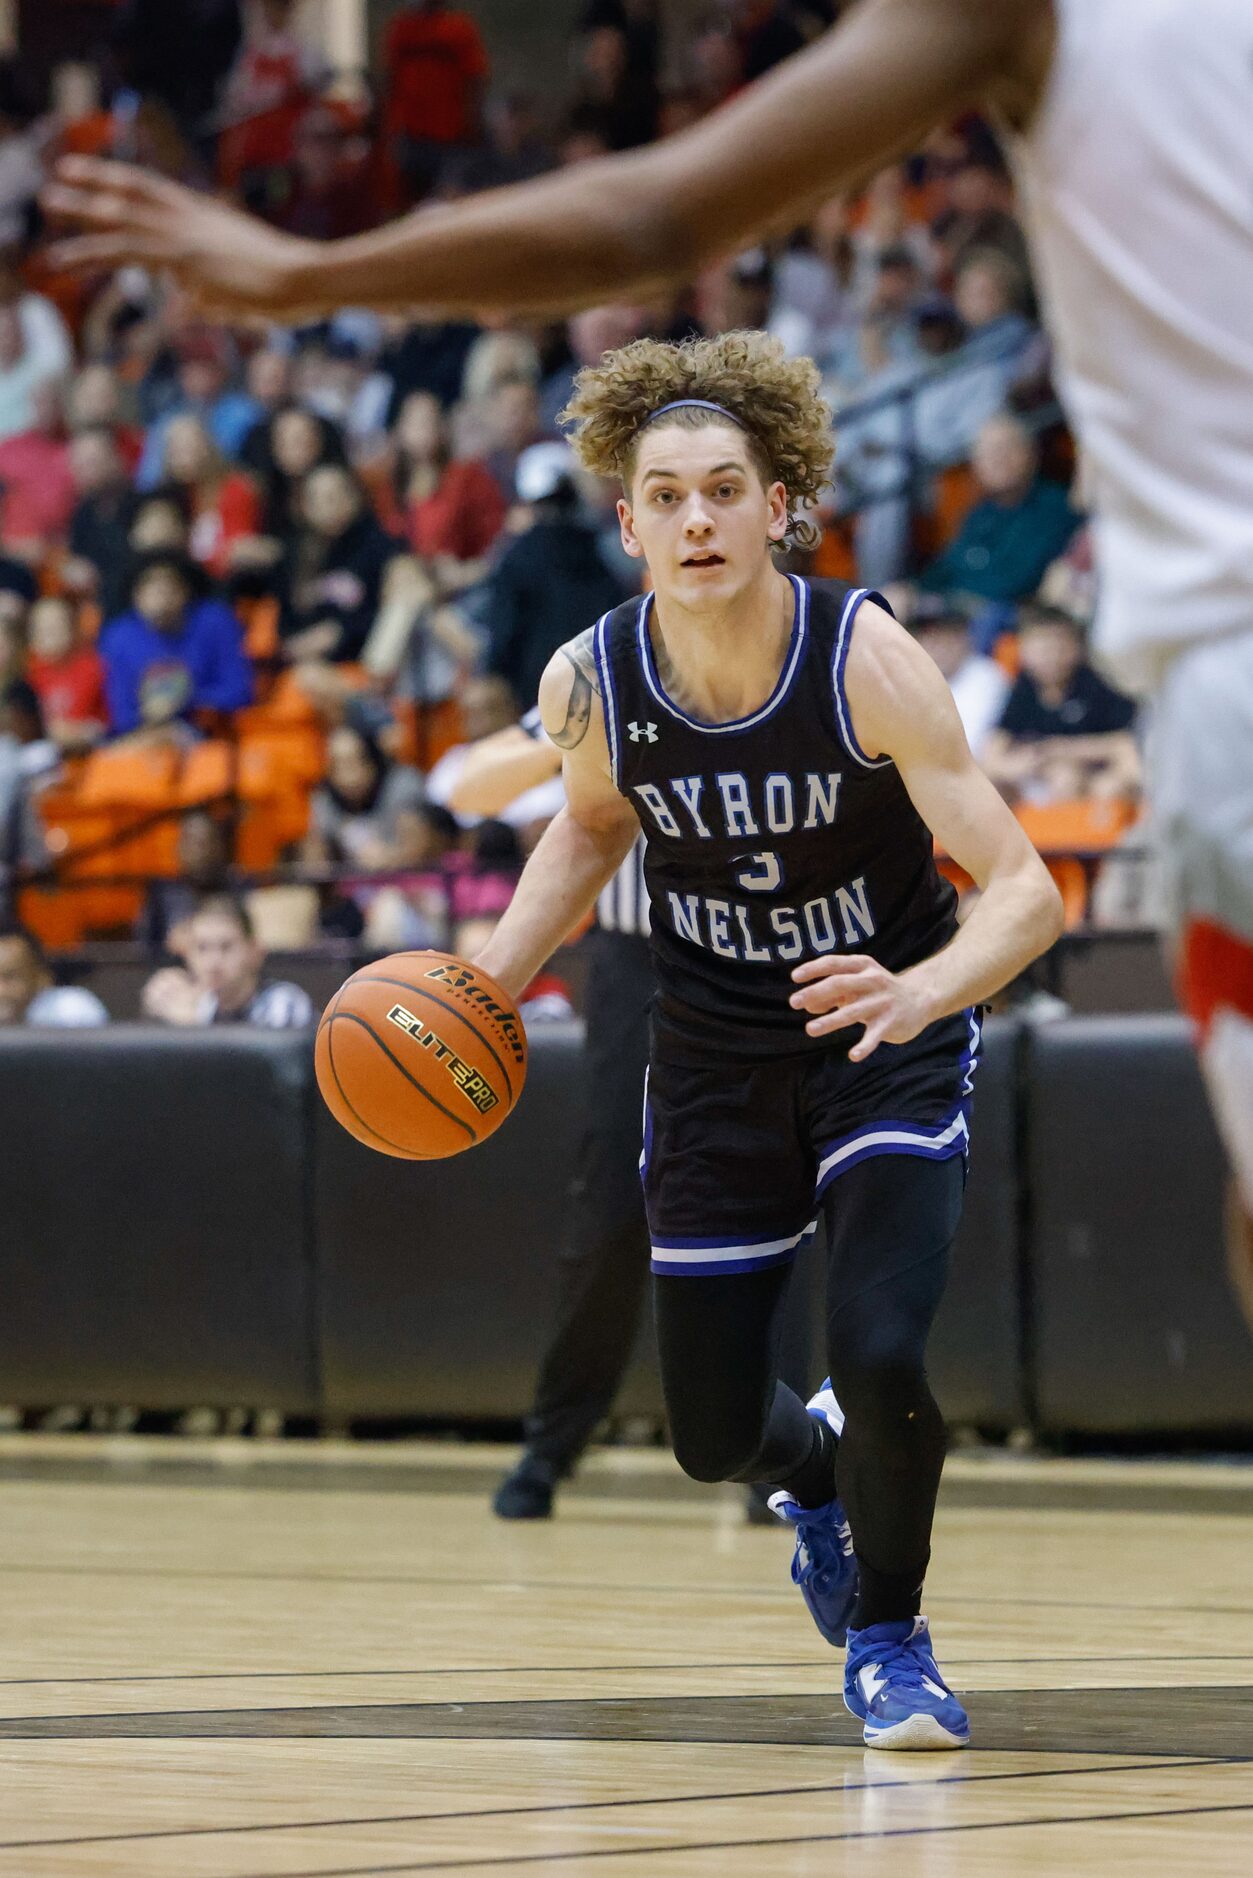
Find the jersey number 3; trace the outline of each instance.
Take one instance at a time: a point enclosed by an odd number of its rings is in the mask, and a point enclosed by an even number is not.
[[[737,885],[743,890],[757,892],[774,892],[780,887],[782,880],[782,871],[777,853],[769,850],[744,857],[748,864],[736,871],[733,877]]]

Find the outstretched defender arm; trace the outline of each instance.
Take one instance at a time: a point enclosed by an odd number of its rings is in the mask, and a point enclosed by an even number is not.
[[[169,269],[211,310],[224,315],[307,315],[349,304],[464,313],[494,308],[554,313],[675,282],[775,225],[793,224],[814,202],[860,181],[942,121],[979,100],[995,103],[1017,122],[1028,117],[1052,55],[1052,0],[860,0],[830,33],[692,129],[661,144],[414,214],[382,230],[325,245],[291,238],[219,202],[137,168],[88,158],[65,158],[43,199],[50,214],[81,231],[57,250],[64,266],[105,269],[131,261]]]
[[[562,751],[567,803],[548,828],[523,871],[514,899],[476,961],[515,999],[558,946],[589,912],[600,892],[617,871],[640,831],[636,813],[613,784],[602,704],[590,630],[557,651],[540,681],[539,706],[546,735]]]
[[[1063,903],[1044,865],[1001,795],[974,762],[946,680],[928,655],[883,609],[865,602],[857,613],[846,670],[847,697],[857,742],[869,758],[891,757],[924,824],[981,889],[979,900],[952,940],[933,957],[895,974],[868,957],[833,954],[799,964],[792,974],[799,987],[790,1002],[808,1015],[807,1032],[817,1037],[858,1024],[865,1029],[848,1054],[861,1062],[882,1042],[904,1043],[938,1018],[984,1002],[1007,984],[1057,939],[1063,927]]]

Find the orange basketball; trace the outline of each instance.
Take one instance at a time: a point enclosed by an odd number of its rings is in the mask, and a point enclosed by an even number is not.
[[[315,1063],[319,1089],[332,1114],[358,1141],[382,1153],[411,1160],[445,1159],[487,1139],[507,1116],[521,1092],[527,1070],[527,1042],[521,1020],[510,998],[483,971],[450,954],[425,951],[399,953],[365,966],[346,981],[324,1013],[317,1033]]]

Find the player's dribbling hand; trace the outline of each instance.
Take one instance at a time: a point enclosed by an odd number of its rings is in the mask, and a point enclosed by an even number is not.
[[[214,198],[137,167],[94,157],[66,156],[40,198],[46,213],[67,231],[52,249],[53,265],[68,271],[107,270],[129,263],[170,271],[206,312],[246,317],[299,311],[290,304],[297,263],[307,245],[268,226]]]
[[[934,1018],[920,991],[907,976],[893,974],[869,957],[858,955],[823,955],[796,966],[791,977],[801,987],[788,1000],[794,1009],[811,1013],[805,1027],[808,1036],[822,1037],[854,1025],[864,1025],[864,1035],[849,1051],[849,1059],[860,1062],[869,1057],[880,1043],[904,1043],[916,1036]]]

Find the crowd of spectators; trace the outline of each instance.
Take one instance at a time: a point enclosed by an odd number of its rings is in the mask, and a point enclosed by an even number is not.
[[[831,0],[713,0],[685,44],[665,40],[658,0],[586,0],[566,75],[542,98],[520,94],[494,69],[472,9],[419,0],[394,11],[371,83],[343,82],[301,36],[289,0],[122,0],[91,58],[61,66],[40,98],[17,62],[0,68],[0,880],[15,911],[18,880],[50,860],[39,803],[109,748],[187,751],[206,737],[238,742],[259,713],[297,697],[319,740],[321,775],[306,778],[307,831],[272,857],[308,889],[295,935],[427,944],[499,915],[512,875],[554,808],[551,789],[500,822],[476,827],[447,807],[460,750],[528,708],[553,647],[635,589],[639,571],[619,550],[611,490],[588,484],[557,427],[578,366],[631,339],[759,325],[818,361],[836,418],[838,463],[809,570],[882,588],[951,682],[974,752],[1013,802],[1138,799],[1134,712],[1086,664],[1083,631],[1093,603],[1088,547],[1008,170],[988,125],[973,117],[949,127],[867,187],[648,304],[601,307],[559,323],[404,320],[352,309],[318,325],[259,333],[205,324],[170,282],[133,268],[82,283],[51,272],[37,191],[59,152],[115,153],[236,196],[284,230],[342,236],[408,207],[527,177],[683,129],[823,30],[839,9]],[[175,879],[153,884],[134,929],[166,957],[144,1003],[162,1021],[302,1021],[300,999],[263,983],[228,811],[184,815]],[[39,941],[14,928],[0,948],[30,993],[0,999],[0,1022],[48,1011]]]

